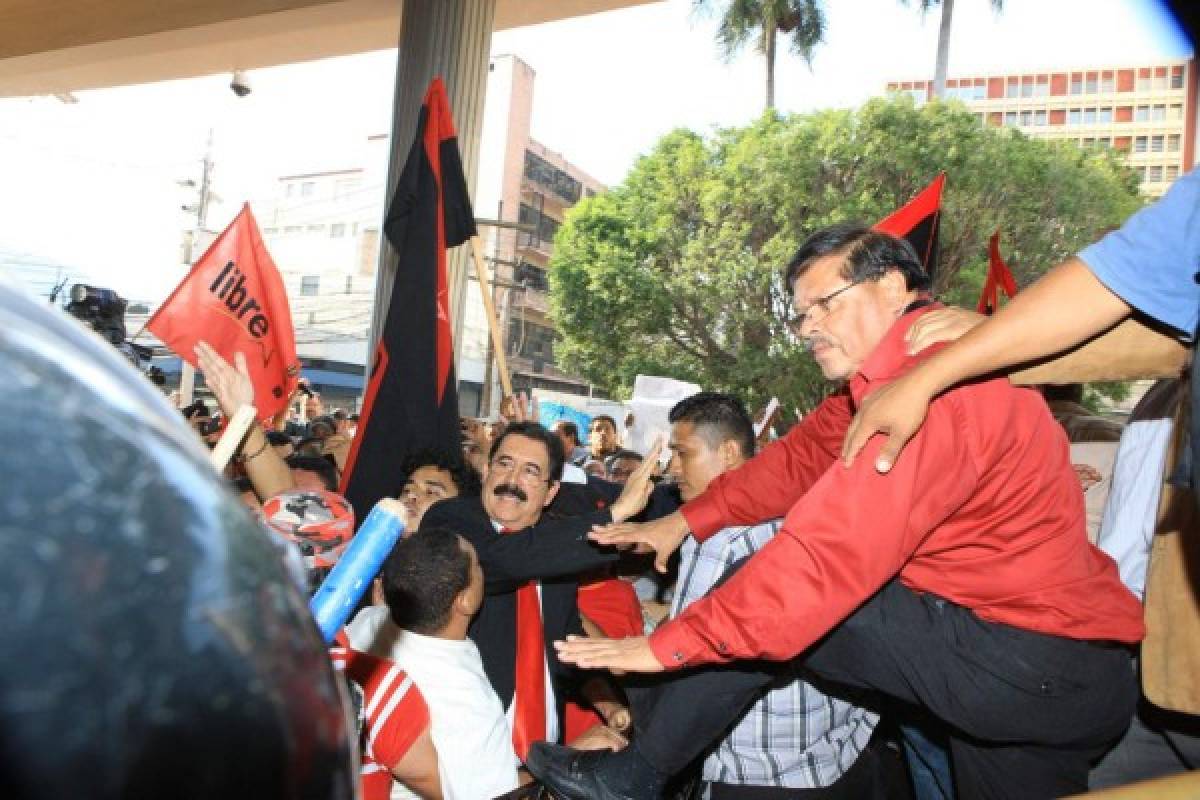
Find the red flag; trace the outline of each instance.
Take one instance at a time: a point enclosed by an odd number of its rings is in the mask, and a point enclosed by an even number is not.
[[[383,231],[398,256],[397,271],[381,336],[375,351],[361,417],[342,479],[342,492],[363,517],[384,496],[395,496],[402,488],[401,468],[406,457],[421,449],[439,450],[452,457],[461,457],[461,437],[448,303],[446,249],[463,243],[477,233],[445,87],[438,77],[429,86],[418,121],[416,135],[387,210]]]
[[[244,353],[255,390],[255,403],[261,419],[266,420],[283,410],[295,388],[299,371],[290,310],[283,282],[264,245],[250,208],[247,203],[226,230],[218,237],[147,323],[147,328],[183,360],[195,365],[194,345],[201,340],[208,342],[221,356],[232,363],[235,352]]]
[[[977,312],[989,315],[999,308],[999,290],[1002,289],[1010,300],[1017,292],[1015,281],[1009,269],[1001,257],[998,244],[1000,234],[998,229],[989,239],[989,265],[987,274],[977,306]]]
[[[931,183],[910,201],[874,226],[876,230],[907,239],[916,252],[931,279],[936,271],[938,250],[938,238],[940,225],[941,197],[945,179],[945,173],[940,173]]]

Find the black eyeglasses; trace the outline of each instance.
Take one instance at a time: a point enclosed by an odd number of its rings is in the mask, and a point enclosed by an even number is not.
[[[865,282],[877,278],[878,274],[873,273],[863,276],[844,286],[817,299],[811,304],[806,312],[790,316],[785,323],[790,331],[798,337],[802,335],[801,331],[806,321],[826,318],[831,312],[831,302],[840,295]],[[814,317],[813,312],[814,308],[820,311],[819,317]]]

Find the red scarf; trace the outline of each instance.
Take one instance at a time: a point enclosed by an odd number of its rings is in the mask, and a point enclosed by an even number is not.
[[[513,746],[518,757],[524,762],[533,742],[546,740],[546,672],[544,635],[537,583],[531,580],[516,590],[517,606],[514,715],[513,732]],[[501,534],[512,533],[507,529],[500,529]]]

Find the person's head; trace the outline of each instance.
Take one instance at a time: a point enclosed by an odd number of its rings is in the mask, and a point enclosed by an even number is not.
[[[305,399],[305,415],[307,419],[311,420],[323,414],[324,409],[320,394],[316,392],[310,392]]]
[[[573,422],[566,420],[561,420],[554,424],[554,431],[559,437],[562,442],[564,450],[568,455],[577,447],[580,445],[578,426]]]
[[[337,423],[331,416],[323,415],[312,419],[309,424],[309,433],[311,437],[323,441],[334,434],[337,429]]]
[[[618,483],[624,484],[644,460],[642,455],[634,451],[622,449],[612,454],[606,461],[606,476],[608,480]]]
[[[906,240],[859,225],[845,224],[830,227],[813,234],[800,247],[786,267],[785,280],[793,295],[794,318],[791,323],[792,331],[805,341],[826,378],[841,381],[853,375],[874,349],[904,310],[930,283],[918,257]]]
[[[401,629],[424,635],[465,638],[467,624],[480,608],[483,598],[484,579],[475,550],[461,535],[444,528],[419,530],[399,541],[386,559],[382,572],[383,593],[393,621]]]
[[[606,415],[597,415],[592,419],[589,431],[589,448],[593,456],[601,458],[605,457],[618,449],[617,427],[613,417]]]
[[[336,464],[332,459],[321,456],[292,455],[285,460],[290,470],[297,490],[325,490],[336,492],[338,488],[338,477]]]
[[[702,392],[678,402],[670,411],[668,418],[672,425],[670,443],[672,455],[668,470],[678,486],[682,499],[686,502],[701,494],[712,480],[724,472],[739,466],[754,454],[755,442],[753,424],[744,406],[734,396],[712,392]]]
[[[486,511],[493,520],[510,529],[517,530],[533,525],[540,517],[543,509],[551,502],[558,491],[565,459],[561,442],[558,437],[536,422],[516,422],[508,425],[492,444],[484,474],[482,501]]]
[[[415,527],[427,509],[438,500],[478,493],[480,484],[476,471],[460,459],[450,457],[438,451],[424,450],[416,453],[407,460],[403,469],[405,481],[399,497],[412,515],[410,523]]]
[[[294,451],[292,440],[288,435],[281,431],[272,430],[266,433],[266,438],[268,443],[279,457],[285,459],[292,455]]]

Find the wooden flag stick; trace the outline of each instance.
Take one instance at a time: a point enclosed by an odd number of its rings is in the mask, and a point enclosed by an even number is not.
[[[214,467],[218,472],[222,472],[256,420],[257,416],[256,408],[251,405],[242,405],[230,419],[224,432],[211,452],[211,461]]]
[[[471,249],[493,345],[504,397],[510,397],[514,394],[507,365],[505,349],[494,306],[492,294],[492,285],[488,278],[482,255],[479,235],[470,238]]]

